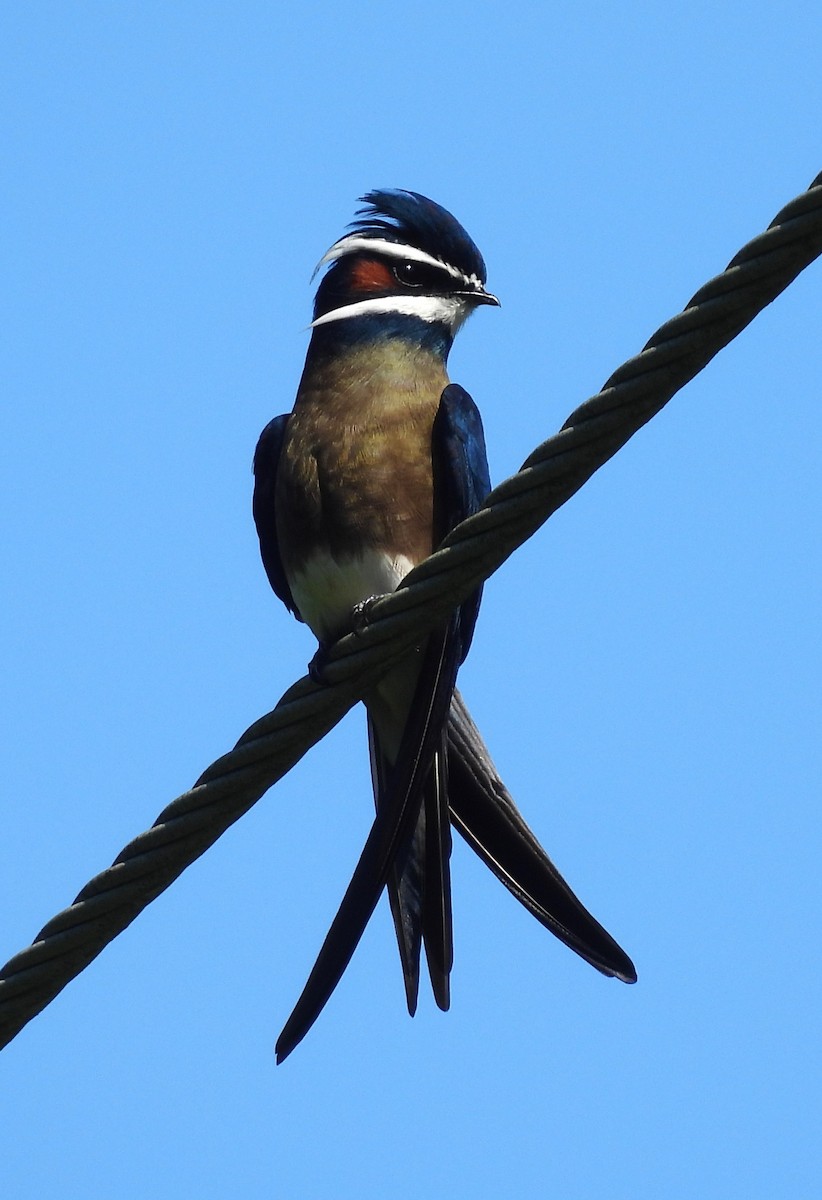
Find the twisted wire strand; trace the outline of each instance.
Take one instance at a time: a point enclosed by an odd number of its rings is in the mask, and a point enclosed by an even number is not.
[[[574,410],[559,432],[536,448],[516,474],[494,489],[479,512],[452,530],[438,551],[411,572],[398,590],[370,605],[364,628],[341,639],[329,652],[322,686],[305,677],[288,689],[274,710],[250,726],[231,751],[208,767],[194,786],[164,809],[153,826],[129,843],[111,866],[86,884],[71,906],[51,919],[32,943],[0,969],[0,1047],[5,1045],[237,819],[241,816],[331,728],[386,669],[491,574],[690,380],[808,265],[822,253],[822,173],[809,188],[781,210],[766,231],[746,244],[722,273],[702,287],[682,312],[661,326],[638,355],[616,369],[599,393]]]

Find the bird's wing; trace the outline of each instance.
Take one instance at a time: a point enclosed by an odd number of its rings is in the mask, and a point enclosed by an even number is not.
[[[471,846],[512,893],[534,916],[563,942],[601,972],[627,983],[635,983],[637,976],[633,963],[616,942],[585,908],[559,873],[523,819],[498,774],[480,735],[459,693],[454,691],[448,724],[449,794],[452,821]]]
[[[629,957],[577,899],[521,816],[497,772],[480,735],[458,692],[454,692],[448,724],[449,796],[452,821],[482,859],[529,911],[561,940],[604,974],[629,982],[636,981],[636,971]],[[452,467],[446,472],[443,492],[454,496],[448,529],[478,509],[490,489],[483,434],[479,414],[466,391],[453,384],[445,391],[438,419],[445,427],[441,438]],[[479,591],[462,606],[460,618],[464,654],[469,647],[480,599]]]
[[[468,392],[459,385],[451,384],[444,389],[433,429],[434,492],[436,505],[435,517],[440,539],[462,521],[477,511],[490,491],[490,479],[484,434],[480,413]],[[460,663],[464,660],[469,650],[479,609],[482,591],[481,587],[461,605],[459,617]]]
[[[440,1008],[448,1008],[452,948],[449,858],[451,849],[445,730],[458,668],[465,657],[477,618],[480,590],[450,618],[445,628],[429,635],[412,703],[395,764],[387,766],[373,726],[370,731],[372,770],[377,788],[377,813],[364,850],[304,990],[277,1043],[277,1061],[282,1061],[308,1032],[342,976],[386,883],[389,888],[409,1007],[413,1013],[418,987],[420,930],[424,942],[435,997]],[[439,538],[478,507],[490,489],[484,437],[479,412],[465,389],[451,384],[443,392],[431,435],[436,527]]]
[[[275,417],[263,430],[256,448],[253,463],[254,481],[253,504],[253,515],[259,539],[262,561],[271,586],[277,596],[294,615],[301,619],[293,598],[286,576],[281,557],[276,524],[276,484],[282,445],[289,414]]]

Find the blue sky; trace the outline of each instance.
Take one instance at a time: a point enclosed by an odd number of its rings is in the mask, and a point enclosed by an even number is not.
[[[654,1198],[810,1195],[818,1185],[820,944],[820,427],[822,266],[813,266],[491,580],[461,686],[510,789],[561,870],[638,965],[635,988],[605,980],[536,925],[460,842],[453,856],[456,952],[452,1012],[442,1016],[427,995],[409,1021],[386,907],[381,905],[339,989],[305,1043],[277,1070],[272,1050],[346,885],[371,818],[363,715],[356,710],[12,1043],[0,1058],[4,1187],[14,1197],[304,1197],[533,1196]],[[307,340],[311,271],[371,186],[414,187],[451,208],[481,247],[503,309],[479,312],[456,343],[450,370],[482,407],[494,481],[507,475],[822,168],[818,5],[637,5],[305,4],[239,3],[43,3],[8,7],[3,18],[2,424],[4,837],[0,843],[1,958],[9,957],[303,673],[313,641],[272,598],[259,562],[250,512],[251,454],[264,422],[291,406]]]

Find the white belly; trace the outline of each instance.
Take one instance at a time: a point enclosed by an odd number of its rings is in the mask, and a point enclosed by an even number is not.
[[[289,582],[294,599],[301,616],[318,639],[326,643],[349,631],[351,627],[352,611],[356,605],[373,596],[394,591],[399,583],[415,564],[403,555],[393,556],[383,551],[369,551],[358,556],[338,561],[328,554],[319,553],[311,557],[305,565]]]

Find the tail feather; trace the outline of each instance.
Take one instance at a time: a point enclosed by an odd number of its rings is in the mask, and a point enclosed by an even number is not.
[[[454,690],[448,724],[448,747],[450,774],[449,798],[452,822],[472,847],[500,880],[533,915],[563,942],[603,974],[631,983],[637,978],[633,963],[616,942],[582,904],[562,877],[522,817],[496,770],[482,739],[459,693]]]
[[[447,764],[445,737],[436,753],[424,789],[422,806],[412,840],[405,855],[393,864],[386,886],[401,962],[409,1014],[414,1016],[418,999],[421,951],[424,942],[428,969],[436,1002],[443,1011],[450,1007],[449,977],[453,961],[450,879],[451,834],[447,790]],[[369,717],[368,729],[375,803],[378,810],[389,772],[373,723]]]
[[[442,745],[435,755],[425,789],[422,815],[425,837],[425,860],[423,920],[423,934],[428,968],[435,1000],[440,1010],[447,1011],[450,1006],[450,974],[453,963],[453,947],[450,866],[451,840],[448,795],[448,765],[446,737],[443,732]]]
[[[353,875],[304,988],[275,1046],[278,1063],[287,1057],[311,1027],[337,985],[361,937],[395,864],[404,862],[420,818],[426,782],[447,721],[456,672],[450,628],[440,637],[431,637],[426,648],[415,693],[395,763],[391,766],[389,784],[377,807],[376,816]]]
[[[386,885],[402,968],[408,1010],[411,1017],[415,1014],[418,1000],[421,952],[422,944],[424,870],[425,852],[424,823],[419,819],[403,866],[396,862],[392,866]],[[368,716],[368,734],[373,793],[377,809],[384,794],[388,775],[388,767],[380,748],[377,734],[372,719]]]

